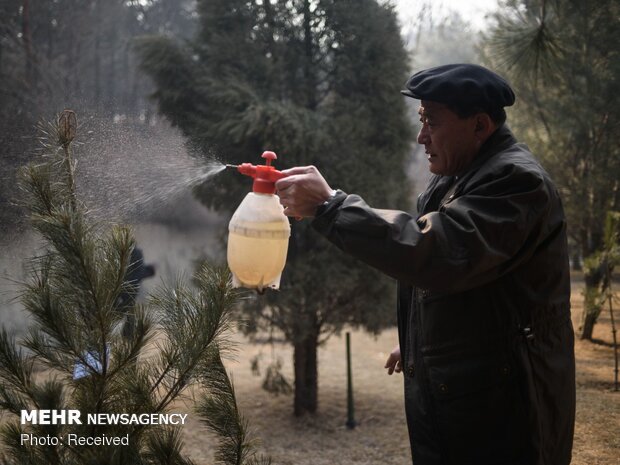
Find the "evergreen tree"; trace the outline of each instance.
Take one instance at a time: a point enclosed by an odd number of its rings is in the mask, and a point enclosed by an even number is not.
[[[191,464],[190,460],[183,457],[180,427],[145,424],[88,424],[86,414],[163,414],[170,411],[171,405],[192,385],[198,398],[197,410],[203,421],[222,439],[216,456],[221,464],[250,464],[269,463],[268,459],[257,455],[243,419],[237,410],[235,394],[219,355],[229,348],[225,336],[238,295],[232,288],[229,271],[205,265],[196,273],[197,288],[193,289],[180,282],[172,287],[162,287],[154,297],[152,307],[138,306],[131,311],[135,314],[134,329],[128,337],[121,332],[127,308],[118,308],[119,296],[133,284],[126,277],[134,241],[128,227],[116,226],[110,229],[91,223],[75,189],[75,165],[71,142],[76,134],[75,113],[65,110],[57,124],[47,127],[46,158],[22,171],[22,184],[33,227],[41,235],[47,248],[32,262],[32,278],[24,286],[20,299],[34,322],[20,345],[4,329],[0,334],[0,409],[11,414],[11,418],[0,426],[0,436],[5,446],[0,461],[7,464]],[[22,410],[80,410],[83,424],[20,424]],[[70,443],[69,434],[85,437],[127,438],[128,445],[77,446]],[[22,443],[23,435],[60,437],[64,444],[32,446],[32,442]]]
[[[185,133],[192,145],[218,154],[229,163],[256,161],[264,149],[275,150],[279,155],[278,168],[315,164],[333,186],[363,195],[372,205],[405,208],[408,188],[403,166],[410,140],[405,105],[399,91],[405,80],[407,60],[393,8],[373,0],[309,0],[279,1],[199,0],[200,32],[188,47],[161,37],[143,38],[137,45],[144,70],[154,78],[159,109]],[[394,284],[371,269],[335,251],[304,222],[293,222],[287,263],[279,292],[270,294],[246,305],[250,331],[266,327],[279,328],[294,348],[295,382],[295,413],[314,412],[317,407],[317,346],[332,334],[340,331],[345,324],[362,325],[374,332],[394,321]],[[249,186],[234,173],[226,173],[218,181],[197,189],[197,195],[208,205],[229,211],[238,205]]]
[[[494,67],[505,71],[515,87],[519,98],[513,123],[540,157],[555,179],[564,199],[569,228],[569,238],[577,252],[577,259],[587,259],[603,247],[606,211],[618,210],[620,203],[618,180],[620,176],[620,109],[616,102],[619,91],[620,62],[617,45],[620,41],[620,30],[617,19],[620,14],[619,0],[587,1],[565,0],[508,0],[495,18],[497,22],[486,41],[487,54]],[[603,276],[603,269],[589,267],[585,272],[586,292],[585,307],[580,333],[582,339],[591,339],[595,322],[601,310],[596,290]]]

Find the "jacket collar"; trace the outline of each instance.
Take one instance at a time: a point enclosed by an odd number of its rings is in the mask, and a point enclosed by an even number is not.
[[[431,179],[428,186],[424,192],[419,195],[417,204],[418,208],[418,217],[429,212],[438,210],[441,205],[443,199],[453,186],[453,194],[457,196],[465,183],[463,181],[467,179],[477,171],[482,165],[496,154],[517,143],[516,139],[508,127],[504,124],[497,129],[484,143],[474,160],[463,172],[456,176],[448,176],[434,175]]]
[[[466,175],[474,172],[489,159],[496,154],[517,143],[517,141],[513,134],[506,124],[503,124],[484,142],[478,154],[470,165],[461,173],[456,177],[459,179]]]

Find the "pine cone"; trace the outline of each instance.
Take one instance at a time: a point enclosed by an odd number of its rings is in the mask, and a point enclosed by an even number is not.
[[[74,139],[76,135],[77,125],[77,118],[75,112],[66,108],[60,115],[58,121],[59,135],[60,141],[62,145],[68,145]]]

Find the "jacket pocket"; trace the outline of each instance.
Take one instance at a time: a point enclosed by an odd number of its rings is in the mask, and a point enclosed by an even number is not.
[[[448,464],[469,465],[499,465],[519,463],[527,448],[526,421],[527,417],[526,406],[518,386],[515,362],[506,351],[474,355],[445,355],[424,357],[441,441]]]

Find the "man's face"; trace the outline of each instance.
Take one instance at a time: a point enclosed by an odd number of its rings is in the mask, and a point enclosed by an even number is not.
[[[424,145],[429,163],[429,169],[432,173],[440,175],[454,175],[460,173],[472,162],[482,144],[476,134],[477,124],[476,116],[462,119],[444,104],[423,100],[419,111],[422,127],[417,139],[419,144]]]

